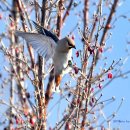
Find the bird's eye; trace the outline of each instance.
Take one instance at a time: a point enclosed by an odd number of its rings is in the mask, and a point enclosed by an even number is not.
[[[72,46],[69,41],[68,42],[68,46]]]
[[[69,49],[73,48],[71,47],[73,46],[69,46]]]
[[[68,43],[69,49],[73,48],[72,44],[68,41]]]

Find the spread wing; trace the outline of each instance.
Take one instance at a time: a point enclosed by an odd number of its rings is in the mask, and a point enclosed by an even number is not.
[[[29,44],[37,51],[39,55],[45,57],[46,60],[48,60],[48,59],[53,57],[55,50],[55,49],[57,45],[56,43],[52,38],[45,35],[35,33],[23,32],[19,31],[15,31],[15,34],[18,36],[20,36],[26,40],[28,44]]]
[[[36,23],[36,22],[33,21],[33,23],[38,32],[39,33],[47,36],[52,38],[56,43],[60,40],[59,39],[56,34],[52,33],[54,32],[49,31]]]

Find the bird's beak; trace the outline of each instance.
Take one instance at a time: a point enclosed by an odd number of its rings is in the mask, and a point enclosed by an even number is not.
[[[73,46],[74,49],[76,49],[76,46]]]

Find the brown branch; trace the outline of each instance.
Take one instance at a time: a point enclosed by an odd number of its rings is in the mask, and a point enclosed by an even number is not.
[[[25,32],[27,32],[27,29],[25,23],[26,23],[23,10],[22,9],[22,4],[20,0],[16,0],[19,2],[17,2],[19,10],[21,21],[22,19],[22,25]],[[33,51],[31,45],[30,47],[28,43],[27,45],[28,49],[31,60],[32,66],[32,68],[34,68],[35,62],[34,63],[34,58]]]
[[[42,77],[43,78],[44,78],[42,74],[44,73],[44,62],[43,57],[39,56],[38,57],[38,86],[36,88],[37,95],[38,105],[38,109],[39,107],[38,112],[39,121],[38,124],[38,128],[36,129],[41,130],[46,130],[46,117],[47,119],[46,114],[45,98],[44,85]],[[46,18],[46,14],[47,0],[43,0],[42,3],[41,18],[41,26],[45,27]]]
[[[36,21],[40,21],[39,14],[38,1],[39,0],[34,0],[35,12],[35,17]]]
[[[104,29],[102,37],[100,43],[101,47],[103,45],[105,40],[106,40],[107,33],[109,29],[107,26],[111,23],[112,18],[114,14],[119,0],[114,0],[114,2],[112,6],[111,12],[110,13],[106,24]]]
[[[74,0],[71,0],[69,4],[63,17],[63,21],[62,19],[63,23],[64,23],[70,11]]]
[[[59,38],[61,34],[61,29],[63,21],[62,20],[63,6],[63,4],[64,0],[60,0],[58,4],[58,9],[60,10],[58,10],[57,23],[57,34]]]
[[[49,80],[46,91],[45,98],[46,102],[45,100],[45,105],[47,106],[51,98],[52,94],[52,88],[54,84],[53,81],[54,83],[54,68],[53,68],[50,73]]]
[[[102,3],[101,2],[103,1],[99,0],[99,2],[96,13],[97,16],[95,17],[94,18],[94,22],[92,26],[92,30],[91,30],[89,38],[89,42],[91,42],[94,32],[95,31],[97,26],[96,27],[98,20],[101,20],[99,18],[102,16],[98,16],[98,12],[99,13],[100,13],[100,9],[99,9]]]
[[[13,106],[14,98],[14,86],[15,88],[14,83],[14,77],[15,76],[11,75],[11,80],[10,93],[10,105]],[[17,1],[15,0],[13,1],[12,12],[12,13],[14,21],[16,21],[16,25],[17,23],[18,18],[17,15],[18,14],[17,11],[18,9],[16,5],[17,5]],[[13,109],[14,108],[10,107],[10,118],[9,127],[11,130],[11,120],[13,113]],[[14,39],[11,39],[11,40],[12,44],[17,43],[17,39],[13,34],[13,37],[15,37],[15,41],[12,41]],[[13,67],[11,67],[11,72],[13,72]],[[14,55],[15,55],[15,54],[14,53]],[[19,88],[18,89],[19,91]],[[20,99],[21,99],[21,98],[20,97]]]
[[[104,29],[103,32],[100,43],[100,46],[103,46],[105,42],[107,35],[107,33],[110,28],[108,28],[108,24],[109,26],[112,20],[112,18],[116,10],[117,5],[119,0],[114,0],[114,3],[113,4],[108,18]],[[95,63],[96,65],[99,58],[99,52],[97,51]]]
[[[84,21],[83,34],[84,39],[85,37],[84,46],[83,59],[84,60],[82,66],[82,72],[85,73],[86,72],[87,62],[88,53],[87,49],[86,44],[89,44],[85,42],[88,42],[88,40],[86,36],[86,30],[88,27],[89,11],[89,0],[84,0],[84,12],[83,10],[84,16]]]

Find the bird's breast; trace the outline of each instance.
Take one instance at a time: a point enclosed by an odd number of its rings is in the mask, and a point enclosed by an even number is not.
[[[68,61],[71,60],[72,54],[72,50],[68,51],[70,52],[63,53],[59,52],[55,52],[53,59],[54,64],[55,74],[62,74],[63,76],[63,74],[68,72],[64,72],[65,69],[68,65]]]

